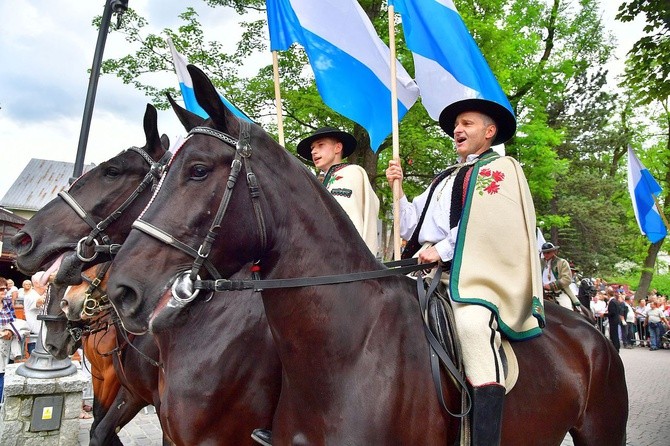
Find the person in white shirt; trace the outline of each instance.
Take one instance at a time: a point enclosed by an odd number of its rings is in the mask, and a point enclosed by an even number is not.
[[[624,348],[631,349],[635,347],[635,326],[636,318],[634,308],[633,297],[631,296],[625,298],[624,303],[627,310],[625,315],[625,319],[626,325],[622,327],[622,335],[624,342]]]
[[[461,343],[467,379],[472,388],[472,444],[499,445],[502,408],[505,391],[499,354],[502,332],[510,339],[521,340],[540,335],[544,322],[540,268],[535,239],[536,225],[534,208],[525,177],[517,161],[509,157],[501,157],[491,149],[491,145],[503,143],[515,135],[516,120],[508,108],[495,102],[481,99],[469,99],[451,104],[440,113],[440,126],[454,140],[459,160],[436,177],[429,188],[411,202],[405,197],[401,182],[400,215],[400,236],[408,241],[402,257],[417,256],[419,263],[442,262],[446,272],[441,279],[448,287],[457,330]],[[403,172],[399,160],[391,160],[385,174],[390,185],[403,179]],[[514,291],[510,290],[509,283],[515,283]]]
[[[38,272],[33,277],[31,290],[24,295],[24,309],[26,321],[32,334],[36,335],[40,333],[41,323],[37,318],[43,308],[45,301],[46,286],[41,285],[36,278],[41,277],[42,272]],[[31,354],[37,344],[31,341],[28,345],[28,354]]]

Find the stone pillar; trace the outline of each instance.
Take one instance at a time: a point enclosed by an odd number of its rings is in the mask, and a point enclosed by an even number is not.
[[[53,378],[29,378],[16,374],[17,364],[9,364],[5,370],[4,403],[0,413],[0,445],[7,446],[70,446],[77,445],[80,424],[79,420],[82,404],[82,391],[87,382],[80,370],[69,376]],[[31,420],[35,398],[43,396],[63,396],[63,404],[60,428],[55,430],[31,432]]]

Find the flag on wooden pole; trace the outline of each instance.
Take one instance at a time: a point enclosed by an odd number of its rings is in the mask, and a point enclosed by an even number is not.
[[[178,79],[182,95],[186,109],[206,119],[209,117],[202,107],[198,103],[195,97],[192,80],[187,69],[188,62],[185,56],[177,52],[173,44],[172,40],[168,38],[168,43],[172,56],[175,69]],[[219,93],[219,97],[229,110],[236,116],[249,122],[253,122],[247,115],[236,107]]]
[[[389,5],[394,5],[401,17],[407,47],[412,51],[415,65],[415,77],[420,90],[423,105],[433,119],[438,120],[441,112],[447,105],[465,99],[486,99],[497,103],[505,107],[514,115],[511,105],[476,43],[470,34],[452,0],[389,0]]]
[[[658,205],[655,197],[661,193],[662,189],[646,168],[640,161],[629,146],[628,149],[628,187],[636,219],[640,228],[642,234],[646,235],[651,243],[655,243],[664,238],[667,234],[667,222],[664,222],[664,216],[660,213]]]
[[[324,103],[337,112],[356,122],[367,130],[370,136],[371,148],[376,151],[392,130],[391,107],[391,72],[390,50],[380,39],[366,14],[356,0],[266,0],[270,33],[271,51],[287,50],[295,41],[304,47],[314,74],[317,87]],[[407,72],[396,59],[399,120],[414,103],[418,96],[418,88]]]

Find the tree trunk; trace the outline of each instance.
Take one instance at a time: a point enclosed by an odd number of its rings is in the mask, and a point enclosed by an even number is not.
[[[647,255],[644,262],[639,283],[635,293],[635,298],[638,302],[642,298],[646,299],[651,282],[653,277],[656,259],[665,238],[661,240],[649,246]]]

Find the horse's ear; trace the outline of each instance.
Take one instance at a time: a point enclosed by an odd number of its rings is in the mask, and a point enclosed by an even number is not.
[[[184,127],[186,131],[189,131],[195,127],[203,125],[205,119],[198,115],[182,107],[172,98],[170,94],[167,94],[167,98],[176,114],[178,118]]]
[[[162,147],[166,150],[168,150],[170,146],[170,142],[169,138],[166,134],[162,134],[160,138],[160,140]]]
[[[155,160],[157,155],[163,151],[162,141],[157,126],[157,111],[153,105],[147,104],[145,112],[143,125],[146,139],[146,150]]]
[[[214,122],[216,128],[227,133],[232,133],[229,128],[231,123],[236,123],[237,119],[221,100],[217,91],[209,78],[200,69],[193,65],[188,65],[187,68],[192,79],[196,98],[199,104]]]

